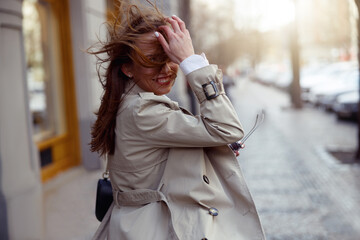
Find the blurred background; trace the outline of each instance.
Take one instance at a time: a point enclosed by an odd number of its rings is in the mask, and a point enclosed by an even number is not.
[[[360,235],[360,211],[357,205],[360,201],[359,135],[359,18],[360,0],[230,0],[226,1],[204,0],[159,0],[155,2],[166,15],[177,15],[185,21],[192,36],[196,53],[205,53],[210,62],[216,64],[223,70],[225,88],[247,132],[251,129],[259,112],[265,111],[265,121],[247,141],[238,158],[257,206],[268,239],[321,240],[325,239],[358,240]],[[106,36],[104,23],[117,11],[117,0],[0,0],[0,227],[0,239],[90,239],[99,224],[94,215],[96,184],[103,171],[103,165],[97,154],[89,152],[90,132],[100,100],[102,89],[98,81],[94,57],[85,53],[86,49]],[[180,72],[169,97],[196,114],[199,107],[183,76]]]

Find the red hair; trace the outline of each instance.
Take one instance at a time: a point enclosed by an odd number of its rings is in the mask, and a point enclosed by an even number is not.
[[[106,41],[101,41],[92,47],[88,49],[88,53],[95,55],[97,59],[97,70],[100,82],[104,90],[101,101],[96,120],[92,127],[91,133],[92,137],[90,145],[92,151],[97,152],[101,155],[108,154],[114,154],[115,144],[115,130],[117,113],[122,99],[122,95],[125,94],[125,88],[130,80],[121,70],[121,65],[129,63],[136,62],[146,67],[161,67],[168,61],[168,57],[162,49],[160,44],[156,41],[160,51],[158,61],[153,59],[148,59],[135,44],[136,40],[141,38],[142,34],[155,31],[159,31],[158,27],[166,24],[165,17],[152,2],[147,1],[151,6],[147,7],[130,4],[119,1],[119,14],[111,21],[107,23],[108,36]],[[101,75],[104,69],[105,73]],[[98,50],[90,50],[94,48]]]

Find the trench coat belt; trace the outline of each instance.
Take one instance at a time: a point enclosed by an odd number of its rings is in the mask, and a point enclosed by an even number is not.
[[[107,232],[111,216],[111,212],[115,204],[119,208],[122,206],[136,206],[148,204],[153,202],[157,202],[162,201],[165,203],[168,208],[170,216],[169,226],[169,236],[171,240],[179,240],[173,226],[171,218],[171,211],[169,207],[168,202],[165,196],[162,192],[156,190],[146,189],[139,189],[125,192],[118,191],[114,191],[114,200],[105,216],[100,225],[92,240],[104,240],[107,235]]]
[[[114,198],[115,205],[119,207],[124,206],[134,206],[143,205],[154,202],[163,201],[167,204],[167,200],[163,193],[159,191],[148,189],[136,189],[138,190],[126,191],[128,192],[115,191]]]
[[[161,201],[165,203],[168,208],[170,216],[169,227],[168,225],[169,231],[169,236],[171,240],[179,240],[173,226],[171,218],[171,210],[170,210],[168,202],[165,196],[161,191],[148,189],[136,189],[138,190],[133,190],[125,192],[117,191],[115,191],[114,198],[114,202],[116,206],[120,208],[122,206],[136,206],[148,204],[154,202],[159,202]]]

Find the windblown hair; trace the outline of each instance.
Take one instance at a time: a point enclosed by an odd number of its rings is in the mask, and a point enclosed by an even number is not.
[[[141,39],[143,34],[155,31],[160,31],[159,26],[166,25],[165,17],[158,9],[155,4],[147,0],[150,6],[146,6],[137,4],[131,4],[126,1],[120,0],[118,6],[119,11],[117,16],[113,16],[113,19],[106,23],[108,33],[106,41],[100,41],[96,44],[88,49],[87,52],[96,56],[98,77],[103,88],[103,93],[100,106],[97,114],[97,121],[93,124],[91,133],[92,137],[90,145],[93,152],[97,152],[101,155],[107,154],[114,155],[115,143],[115,136],[116,118],[126,87],[130,83],[130,78],[124,74],[121,70],[122,65],[135,62],[145,67],[161,68],[168,61],[168,57],[156,39],[155,38],[154,43],[158,50],[157,57],[150,59],[142,53],[140,49],[135,44],[136,40]]]

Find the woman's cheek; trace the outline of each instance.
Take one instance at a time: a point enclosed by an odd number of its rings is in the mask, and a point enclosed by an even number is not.
[[[145,75],[151,78],[155,77],[155,76],[160,72],[154,69],[147,69],[143,71],[144,75]]]
[[[172,63],[170,67],[172,71],[176,73],[178,71],[179,65],[175,63],[173,63],[173,65]]]

